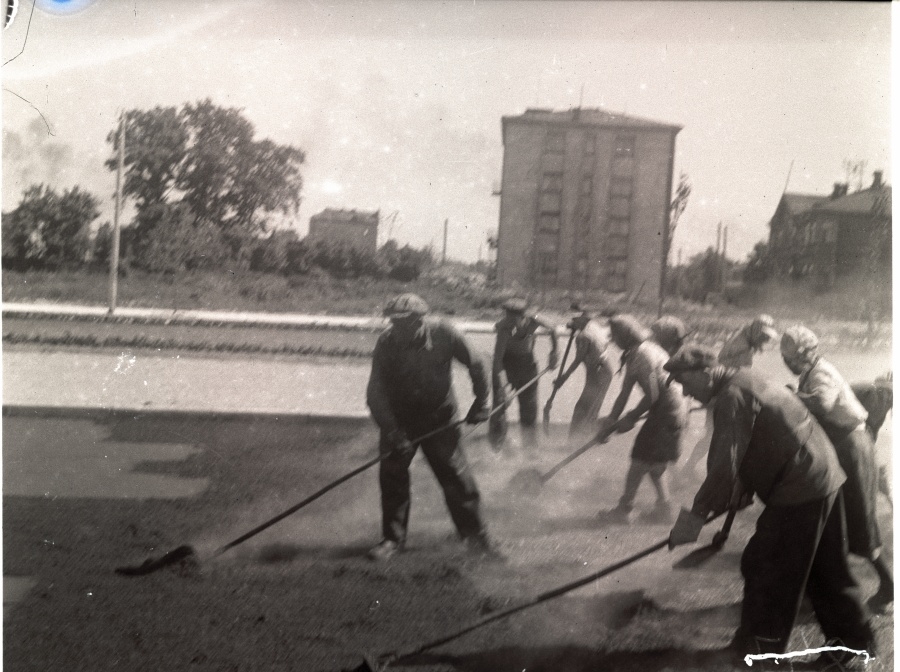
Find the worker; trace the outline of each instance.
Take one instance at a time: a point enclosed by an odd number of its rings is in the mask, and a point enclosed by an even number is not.
[[[384,312],[392,324],[378,337],[373,353],[371,373],[367,388],[367,404],[380,430],[379,449],[384,458],[380,463],[379,481],[381,494],[383,540],[368,553],[371,560],[387,560],[404,549],[410,510],[410,463],[420,446],[443,492],[448,509],[459,536],[472,552],[494,557],[499,555],[490,540],[480,512],[480,495],[460,443],[460,429],[454,423],[457,409],[452,387],[451,372],[454,359],[468,368],[475,398],[464,420],[473,425],[488,419],[488,381],[485,363],[455,328],[445,321],[426,319],[428,304],[416,294],[401,294],[388,302]],[[439,432],[419,442],[417,438],[442,428]]]
[[[511,298],[503,303],[504,317],[495,324],[496,338],[493,359],[492,378],[494,411],[490,419],[489,430],[489,440],[495,449],[501,448],[505,442],[506,428],[505,407],[507,402],[505,391],[507,382],[518,395],[518,400],[522,445],[529,450],[536,448],[538,439],[536,424],[538,408],[538,366],[534,350],[538,331],[545,332],[550,336],[551,346],[547,369],[555,369],[558,359],[558,339],[554,327],[536,315],[524,298]]]
[[[714,431],[707,463],[707,476],[697,492],[690,510],[683,509],[670,533],[669,548],[696,541],[703,525],[712,515],[746,506],[755,492],[765,506],[740,562],[744,585],[740,625],[730,644],[718,654],[737,666],[746,654],[784,653],[805,592],[827,640],[874,655],[874,637],[856,580],[850,570],[843,539],[843,500],[840,487],[846,479],[826,434],[803,404],[788,389],[765,379],[753,371],[727,368],[717,364],[714,352],[705,346],[687,345],[664,366],[674,383],[680,383],[686,394],[713,408]]]
[[[877,441],[878,434],[886,418],[887,414],[892,408],[893,401],[892,386],[892,370],[876,378],[872,383],[857,383],[850,385],[853,392],[867,412],[866,427],[872,437],[873,443]]]
[[[777,333],[774,327],[774,321],[772,317],[765,314],[761,314],[731,337],[723,346],[718,355],[718,362],[724,366],[738,368],[752,366],[754,356],[762,351],[765,346],[777,338]]]
[[[877,442],[878,435],[888,413],[892,408],[893,399],[892,388],[892,371],[888,371],[870,383],[857,383],[850,385],[853,392],[867,412],[866,428],[872,438],[873,444]],[[892,505],[892,489],[886,465],[878,465],[878,490],[884,494]]]
[[[718,355],[718,362],[724,366],[734,368],[751,367],[755,355],[761,352],[766,344],[774,341],[777,337],[772,316],[761,314],[731,337],[723,346]],[[688,458],[675,475],[674,481],[680,485],[690,481],[695,474],[697,466],[707,453],[712,436],[713,422],[711,413],[707,411],[704,415],[704,424],[703,433],[695,444]]]
[[[579,307],[580,313],[566,325],[574,332],[575,355],[570,367],[562,373],[554,383],[555,388],[560,388],[579,366],[584,365],[585,373],[584,389],[575,405],[569,430],[570,437],[596,433],[598,416],[613,376],[613,367],[607,354],[608,342],[606,331],[590,309]]]
[[[834,447],[839,462],[847,477],[843,490],[845,503],[849,551],[870,561],[879,578],[879,588],[868,604],[871,609],[881,611],[893,602],[893,577],[882,553],[882,542],[877,517],[878,479],[874,446],[871,435],[866,428],[867,412],[837,369],[818,352],[818,337],[804,325],[794,325],[785,331],[781,340],[781,353],[785,364],[791,372],[799,377],[796,389],[796,394],[822,426]]]
[[[689,333],[682,320],[676,317],[668,315],[664,315],[655,321],[650,328],[653,338],[666,352],[670,357],[682,347]]]
[[[658,343],[650,339],[650,333],[630,314],[618,314],[609,321],[612,340],[621,351],[625,372],[622,388],[609,415],[602,420],[598,437],[605,436],[610,427],[621,433],[630,431],[646,411],[648,417],[636,436],[631,455],[631,461],[623,492],[617,507],[608,511],[601,511],[600,518],[606,523],[625,524],[630,523],[635,497],[644,476],[649,476],[656,491],[657,498],[654,509],[642,516],[646,522],[668,524],[672,519],[672,509],[665,474],[667,467],[679,458],[682,429],[686,422],[686,406],[679,386],[666,386],[667,375],[662,367],[670,356]],[[642,398],[632,410],[620,418],[635,385],[639,388]]]

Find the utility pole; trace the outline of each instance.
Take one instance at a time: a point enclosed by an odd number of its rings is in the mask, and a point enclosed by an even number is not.
[[[448,224],[449,220],[445,218],[443,233],[443,244],[442,265],[445,265],[447,260],[447,253],[448,231]]]
[[[109,314],[113,314],[116,308],[118,280],[118,272],[120,248],[120,219],[122,196],[122,177],[124,161],[125,131],[125,116],[123,112],[120,118],[118,145],[118,155],[116,181],[115,203],[110,261],[109,296]]]
[[[721,262],[722,276],[719,282],[724,286],[726,280],[727,270],[727,253],[728,231],[728,227],[726,224],[723,231]]]

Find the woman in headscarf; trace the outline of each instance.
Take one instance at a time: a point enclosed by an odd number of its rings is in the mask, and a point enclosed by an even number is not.
[[[625,314],[613,317],[610,321],[610,332],[612,340],[623,353],[622,358],[625,374],[621,390],[609,415],[601,421],[604,428],[615,425],[618,433],[630,431],[646,411],[646,420],[636,436],[631,455],[631,462],[618,507],[600,514],[605,521],[620,524],[629,522],[636,495],[644,476],[649,476],[657,494],[656,507],[643,517],[647,522],[665,524],[673,519],[668,487],[665,478],[665,472],[670,463],[676,462],[680,454],[681,435],[686,419],[686,406],[680,385],[676,383],[667,386],[668,374],[663,368],[670,355],[655,341],[650,338],[651,334],[633,316]],[[638,404],[620,419],[621,414],[635,385],[644,393]]]
[[[744,327],[725,343],[718,355],[719,363],[725,366],[735,368],[748,367],[752,365],[754,355],[762,351],[763,347],[777,337],[777,333],[774,328],[774,322],[771,316],[763,314]]]
[[[823,428],[834,446],[839,462],[847,477],[843,489],[846,508],[847,532],[850,552],[870,560],[878,575],[880,586],[868,605],[874,610],[881,610],[893,602],[893,578],[882,554],[882,543],[876,514],[877,478],[874,445],[870,434],[866,427],[867,413],[848,384],[835,367],[818,353],[818,337],[805,326],[795,325],[786,330],[781,340],[781,352],[783,360],[792,373],[799,376],[796,393]]]

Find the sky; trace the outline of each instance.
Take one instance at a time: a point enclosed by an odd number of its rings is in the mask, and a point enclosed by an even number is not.
[[[3,34],[3,211],[14,209],[26,187],[39,182],[61,189],[79,185],[104,201],[101,222],[111,220],[116,176],[102,165],[112,151],[106,139],[122,110],[174,106],[209,98],[219,106],[241,108],[257,136],[304,149],[302,204],[297,215],[278,223],[306,235],[310,216],[328,207],[381,210],[382,236],[442,253],[444,221],[448,221],[448,257],[469,262],[487,256],[486,237],[497,230],[502,159],[501,117],[521,114],[528,108],[596,107],[682,126],[676,142],[675,177],[685,172],[693,189],[673,243],[673,262],[715,246],[718,224],[728,228],[728,256],[741,261],[768,233],[768,223],[786,186],[790,192],[828,195],[835,182],[847,181],[846,161],[865,162],[864,187],[877,169],[891,183],[891,3],[689,2],[560,2],[553,0],[353,1],[36,0],[21,0],[18,13]]]

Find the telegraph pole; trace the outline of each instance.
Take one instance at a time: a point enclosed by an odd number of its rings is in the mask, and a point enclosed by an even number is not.
[[[109,315],[115,312],[117,297],[118,273],[120,246],[120,218],[122,195],[122,177],[124,161],[125,131],[125,117],[124,112],[120,117],[120,122],[118,144],[118,155],[116,181],[115,203],[110,261],[109,296]]]
[[[447,253],[448,231],[448,224],[449,220],[445,218],[443,233],[443,244],[442,265],[445,265],[447,260]]]

